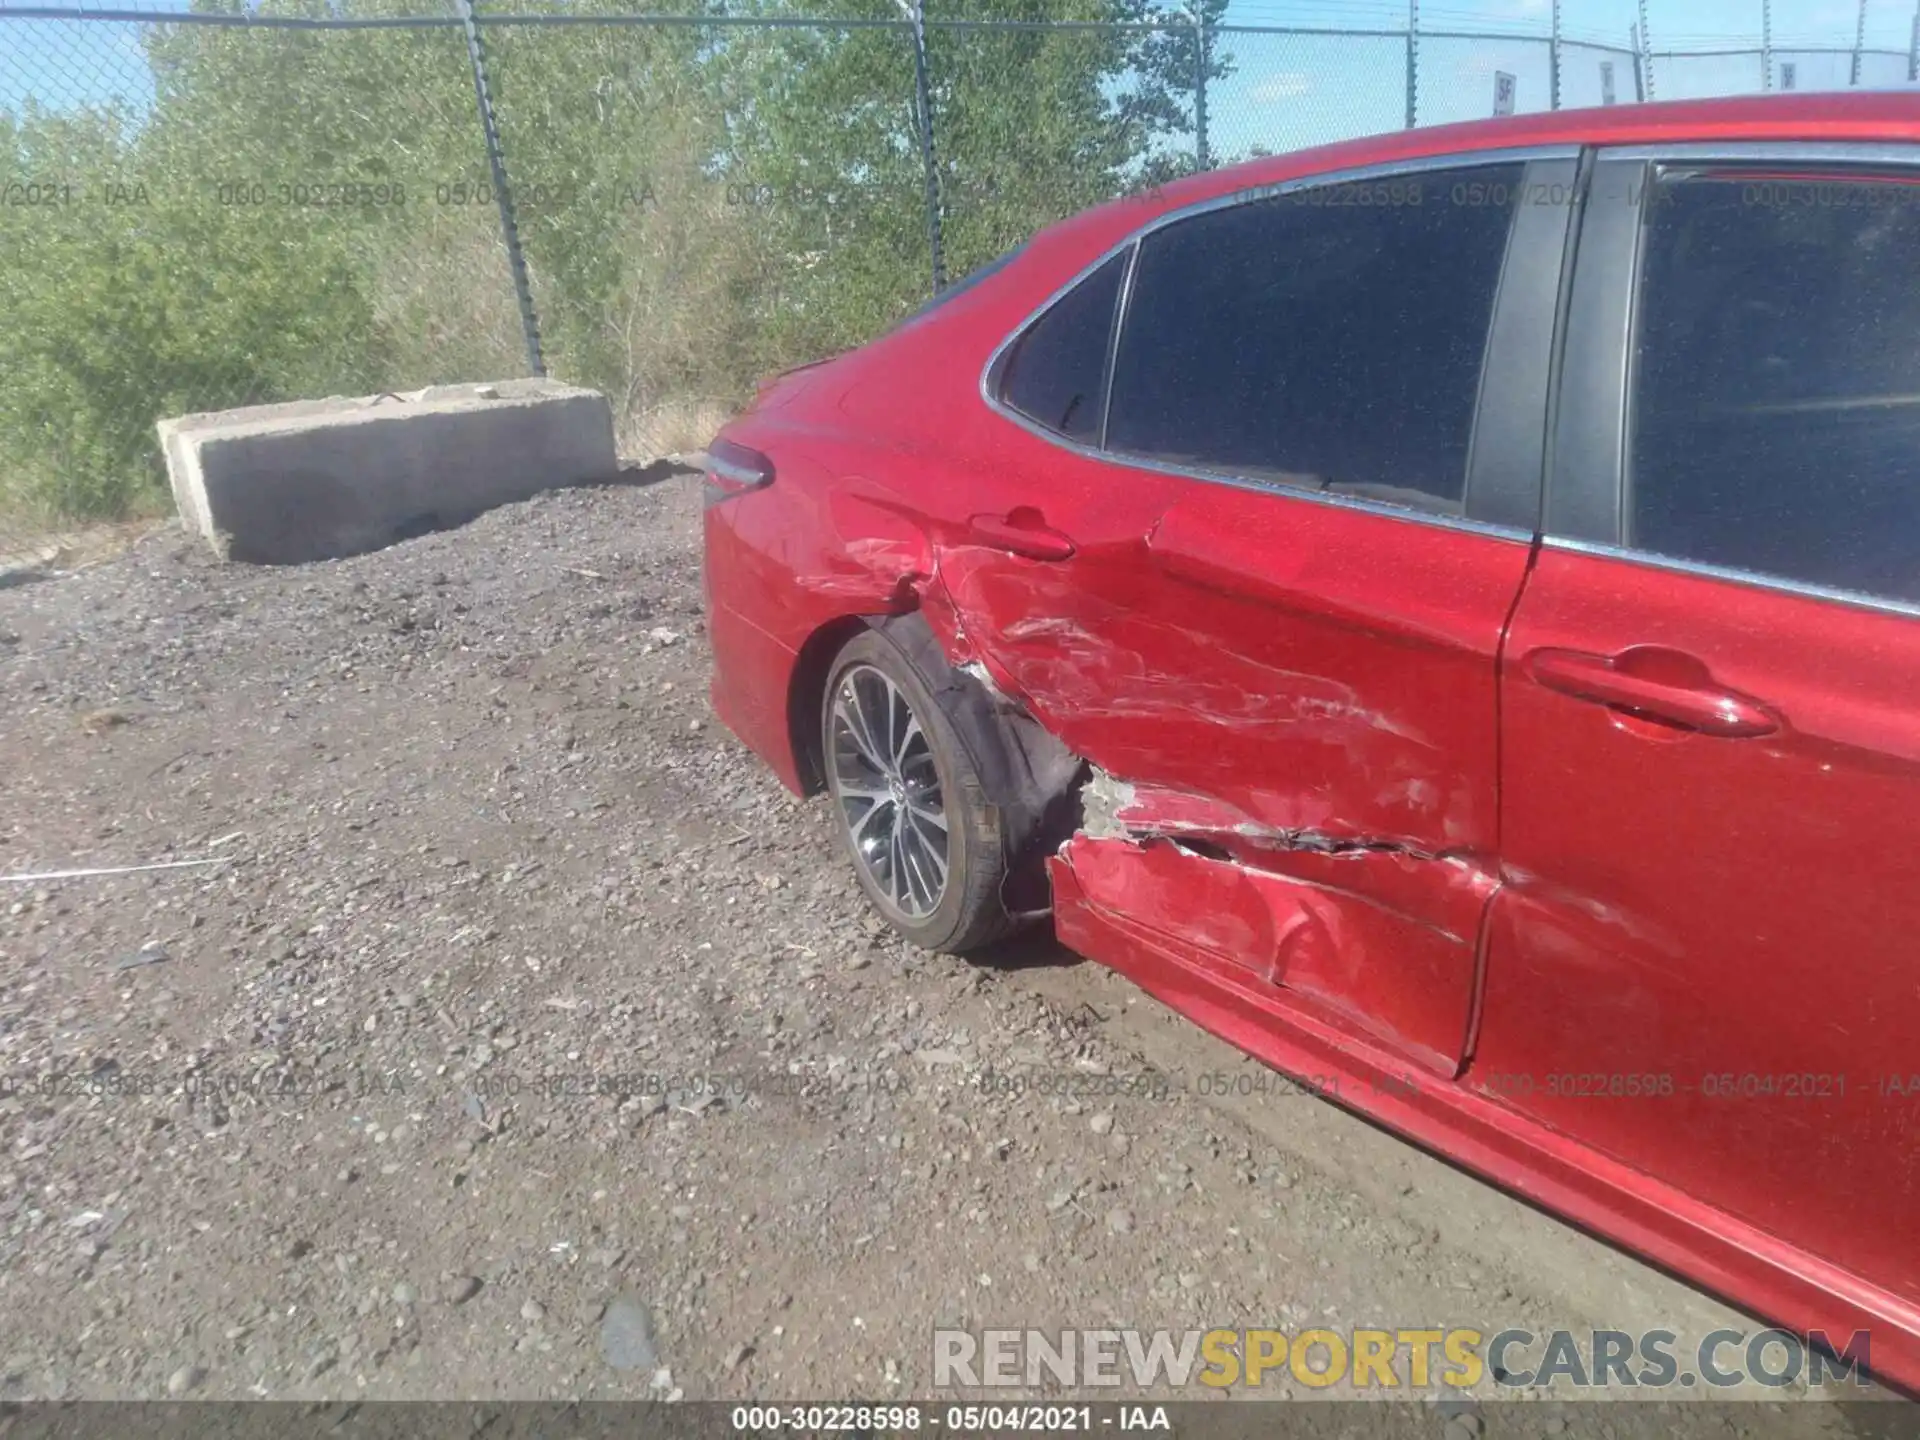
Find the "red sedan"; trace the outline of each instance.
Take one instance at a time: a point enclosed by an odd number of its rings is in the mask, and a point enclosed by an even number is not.
[[[866,348],[776,379],[710,448],[705,536],[717,713],[796,792],[826,791],[872,904],[916,944],[962,952],[1048,911],[1058,937],[1264,1061],[1485,1176],[1796,1331],[1867,1339],[1875,1373],[1920,1387],[1920,478],[1920,97],[1864,93],[1650,105],[1411,131],[1211,172],[1056,224]]]

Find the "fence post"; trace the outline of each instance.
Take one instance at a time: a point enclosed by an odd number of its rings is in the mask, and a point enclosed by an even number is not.
[[[1417,125],[1418,77],[1417,40],[1418,0],[1408,0],[1408,23],[1406,43],[1406,103],[1405,122],[1406,128],[1413,129]]]
[[[1207,89],[1209,66],[1209,34],[1204,11],[1196,5],[1192,11],[1196,30],[1195,120],[1197,169],[1204,172],[1211,169],[1207,99]]]
[[[1761,54],[1763,71],[1762,84],[1762,92],[1770,92],[1773,88],[1771,0],[1761,0],[1761,33],[1762,47]]]
[[[453,0],[465,34],[490,174],[520,314],[530,373],[536,377],[545,377],[547,373],[543,357],[538,323],[512,201],[491,98],[478,19],[471,0]]]
[[[1860,85],[1862,77],[1863,54],[1867,17],[1867,0],[1858,0],[1855,43],[1852,52],[1850,78],[1850,86],[1856,87]]]
[[[1635,71],[1637,99],[1641,101],[1652,101],[1655,97],[1652,43],[1648,17],[1648,0],[1638,0],[1638,21],[1635,31]]]
[[[916,120],[925,176],[925,195],[933,290],[937,296],[946,285],[941,216],[941,195],[935,148],[923,5],[922,0],[895,0],[909,22],[913,48],[916,97]]]
[[[1553,0],[1551,12],[1550,65],[1550,109],[1557,111],[1561,106],[1562,22],[1562,0]]]

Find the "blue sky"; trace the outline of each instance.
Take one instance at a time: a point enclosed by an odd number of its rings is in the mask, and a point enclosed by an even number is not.
[[[151,79],[139,37],[140,25],[87,21],[78,22],[7,19],[6,10],[22,8],[20,0],[0,0],[0,111],[19,109],[28,97],[51,109],[123,99],[135,109],[144,109],[152,94]]]
[[[1232,155],[1257,145],[1274,151],[1397,127],[1405,121],[1405,52],[1403,40],[1236,34],[1224,41],[1236,64],[1236,74],[1210,91],[1211,137],[1216,154]],[[1549,99],[1547,46],[1520,37],[1546,35],[1550,0],[1422,0],[1422,31],[1483,31],[1510,38],[1465,41],[1429,36],[1421,40],[1419,120],[1426,123],[1491,114],[1496,71],[1514,75],[1518,109],[1545,109]],[[150,102],[151,88],[136,24],[6,19],[29,0],[0,0],[0,110],[18,108],[29,95],[55,108],[119,97],[137,111]],[[1583,47],[1580,40],[1628,47],[1636,0],[1564,0],[1563,104],[1600,104],[1602,60],[1614,62],[1616,95],[1623,104],[1633,98],[1632,71],[1626,57]],[[1784,64],[1794,64],[1800,89],[1835,88],[1848,82],[1849,57],[1795,54],[1796,45],[1851,46],[1856,18],[1855,0],[1772,0],[1776,85]],[[1758,45],[1761,0],[1649,0],[1654,48],[1696,50]],[[1404,30],[1407,11],[1402,0],[1231,0],[1229,24]],[[1653,64],[1656,99],[1734,93],[1760,89],[1760,66],[1751,57],[1658,59]],[[1911,33],[1915,0],[1868,0],[1867,45],[1904,53]],[[1870,58],[1864,79],[1869,84],[1904,81],[1904,61]],[[129,8],[158,11],[184,8],[184,0],[119,0]],[[71,0],[79,10],[104,8],[93,0]]]
[[[1213,146],[1227,154],[1257,143],[1278,150],[1399,126],[1405,119],[1405,48],[1402,40],[1332,42],[1273,36],[1233,36],[1237,74],[1211,94]],[[1418,119],[1427,124],[1492,114],[1496,71],[1514,75],[1517,109],[1546,109],[1550,102],[1549,50],[1545,44],[1520,38],[1470,41],[1422,38]],[[1616,98],[1623,104],[1634,99],[1629,57],[1587,47],[1582,41],[1628,48],[1637,13],[1636,0],[1563,0],[1562,105],[1596,105],[1602,102],[1601,63],[1613,62]],[[1780,85],[1782,64],[1793,64],[1798,89],[1839,88],[1849,82],[1850,56],[1795,53],[1794,46],[1851,47],[1858,15],[1855,0],[1772,0],[1774,79]],[[1653,49],[1714,50],[1759,45],[1761,0],[1650,0]],[[1333,24],[1403,31],[1407,7],[1392,0],[1349,0],[1336,6],[1292,0],[1233,0],[1228,22],[1254,25]],[[1421,30],[1491,32],[1514,37],[1547,35],[1551,25],[1549,0],[1421,0]],[[1653,65],[1654,98],[1679,98],[1755,91],[1762,87],[1758,56],[1657,58]],[[1868,0],[1866,46],[1906,53],[1915,11],[1913,0]],[[1863,67],[1864,85],[1904,82],[1904,58],[1868,58]]]

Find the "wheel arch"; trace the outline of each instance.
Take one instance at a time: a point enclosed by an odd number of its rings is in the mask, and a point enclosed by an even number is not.
[[[816,629],[802,644],[790,673],[787,702],[788,737],[803,796],[816,796],[825,790],[825,775],[821,750],[820,719],[827,684],[835,658],[850,641],[886,618],[851,614],[831,620]]]

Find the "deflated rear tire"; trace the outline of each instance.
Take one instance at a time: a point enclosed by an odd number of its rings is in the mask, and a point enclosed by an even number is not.
[[[1000,898],[1007,867],[998,809],[986,800],[979,775],[959,736],[915,666],[886,636],[870,631],[853,640],[836,656],[824,695],[821,720],[822,766],[841,842],[871,903],[897,931],[918,947],[951,953],[967,952],[997,939],[1012,927]]]

